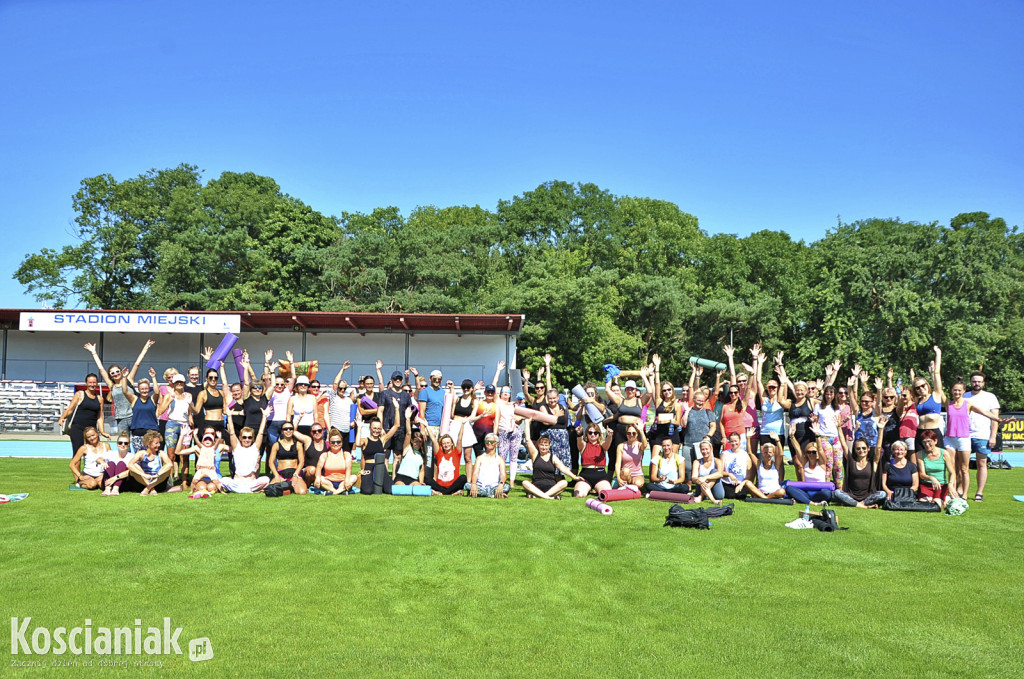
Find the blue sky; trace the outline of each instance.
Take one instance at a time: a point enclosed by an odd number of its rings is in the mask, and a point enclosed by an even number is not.
[[[255,172],[275,178],[283,190],[328,215],[396,204],[406,214],[417,205],[495,205],[550,180],[592,182],[613,193],[668,199],[698,217],[706,232],[747,234],[762,229],[784,230],[796,238],[816,240],[837,222],[876,217],[947,223],[957,213],[979,210],[1024,225],[1024,51],[1020,46],[1024,9],[1022,2],[701,3],[543,2],[193,2],[0,0],[0,174],[0,263],[11,273],[28,253],[70,243],[71,197],[82,179],[107,172],[120,179],[185,162],[200,166],[208,180],[227,170]],[[38,306],[7,273],[0,277],[0,307]]]

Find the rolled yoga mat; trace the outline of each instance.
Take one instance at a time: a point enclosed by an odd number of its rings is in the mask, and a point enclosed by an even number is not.
[[[689,362],[697,365],[706,368],[718,371],[723,371],[728,367],[723,363],[694,356],[689,357]]]
[[[242,361],[243,355],[244,353],[242,349],[238,348],[234,348],[231,353],[233,358],[238,376],[238,382],[241,384],[245,384],[245,372],[244,365]]]
[[[311,380],[314,380],[318,371],[318,360],[294,362],[294,372],[296,377],[304,375]],[[278,369],[278,376],[285,377],[290,376],[290,368],[292,365],[288,360],[281,360]]]
[[[441,425],[440,423],[440,437],[449,434],[452,416],[452,412],[454,403],[454,393],[450,390],[446,390],[444,398]]]
[[[224,337],[206,364],[206,370],[212,369],[219,370],[223,364],[225,359],[231,351],[232,348],[239,338],[235,334],[227,333]]]
[[[417,496],[422,497],[431,495],[431,490],[429,486],[399,485],[392,485],[392,495],[403,496]]]
[[[606,504],[597,500],[591,498],[586,501],[586,507],[596,511],[604,515],[611,515],[613,512],[613,508]]]
[[[539,411],[524,407],[518,406],[514,410],[515,415],[533,420],[533,421],[550,426],[555,425],[557,421],[557,417],[552,414]]]
[[[592,404],[586,404],[586,410],[588,417],[592,422],[597,423],[603,421],[604,416],[596,405]],[[572,392],[575,397],[581,401],[588,398],[586,391],[581,385],[578,384],[573,387]]]
[[[835,487],[834,483],[828,482],[798,481],[788,481],[786,486],[807,490],[825,490],[834,491]]]
[[[662,501],[687,504],[694,504],[700,502],[694,496],[688,493],[678,493],[666,491],[651,491],[647,496],[648,500]]]
[[[638,499],[642,497],[642,493],[634,487],[628,486],[615,489],[605,490],[599,491],[599,498],[602,502],[606,502],[628,500]]]
[[[747,502],[770,504],[789,505],[795,504],[795,500],[788,498],[759,498],[749,495],[743,499]]]

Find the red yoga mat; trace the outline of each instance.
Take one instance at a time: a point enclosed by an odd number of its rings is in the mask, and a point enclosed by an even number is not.
[[[599,499],[604,502],[639,499],[642,495],[639,490],[633,488],[623,487],[615,489],[605,490],[599,491]]]

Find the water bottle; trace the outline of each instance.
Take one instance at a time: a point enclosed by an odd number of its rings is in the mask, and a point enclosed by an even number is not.
[[[809,504],[805,506],[805,508],[802,519],[806,520],[810,520],[810,509]]]

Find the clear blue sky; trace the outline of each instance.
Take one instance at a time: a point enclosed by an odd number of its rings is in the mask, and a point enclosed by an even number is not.
[[[698,217],[705,231],[747,234],[760,229],[785,230],[795,238],[816,240],[837,223],[878,216],[947,223],[956,213],[981,210],[1024,225],[1024,63],[1022,2],[649,2],[428,2],[102,1],[0,0],[0,154],[0,227],[3,235],[0,307],[37,306],[9,276],[28,253],[70,242],[71,198],[83,178],[107,172],[120,179],[185,162],[200,166],[209,180],[224,171],[251,171],[275,178],[283,190],[328,215],[396,204],[405,214],[418,205],[478,204],[487,208],[550,180],[593,182],[612,193],[668,199]]]

